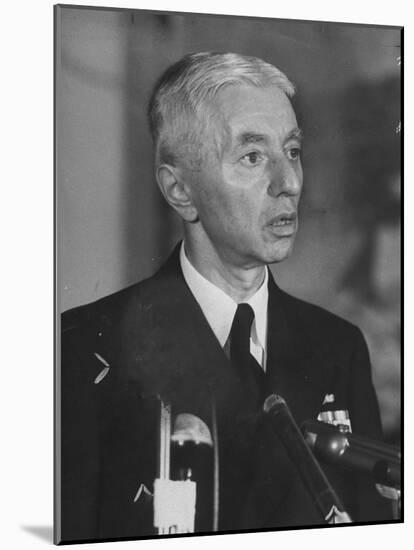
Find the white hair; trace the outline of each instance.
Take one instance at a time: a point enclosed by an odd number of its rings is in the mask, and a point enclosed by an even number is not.
[[[275,86],[285,93],[290,99],[295,93],[295,87],[282,72],[272,65],[258,58],[229,53],[202,52],[187,55],[167,69],[161,76],[154,88],[149,104],[148,113],[150,127],[154,143],[156,164],[165,163],[175,165],[181,161],[194,167],[198,165],[202,159],[207,141],[206,136],[211,129],[211,117],[206,116],[212,100],[220,89],[233,84],[245,84],[258,87]]]

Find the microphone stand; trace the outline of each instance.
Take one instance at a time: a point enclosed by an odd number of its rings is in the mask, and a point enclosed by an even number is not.
[[[191,479],[192,473],[191,468],[184,468],[178,473],[179,479],[171,479],[171,405],[160,400],[160,424],[158,476],[154,481],[154,496],[153,500],[154,510],[154,526],[157,530],[159,535],[163,535],[183,533],[194,533],[196,499],[196,483]]]
[[[217,425],[214,403],[212,405],[212,421],[213,435],[203,420],[191,413],[172,414],[171,404],[160,400],[158,474],[154,482],[154,525],[159,535],[195,533],[197,515],[197,529],[218,529],[218,466]]]
[[[162,481],[170,480],[170,449],[171,427],[171,404],[167,404],[160,400],[160,417],[159,450],[158,479]],[[169,534],[170,528],[164,525],[159,525],[157,528],[159,535]],[[154,510],[156,505],[155,498],[154,499]]]

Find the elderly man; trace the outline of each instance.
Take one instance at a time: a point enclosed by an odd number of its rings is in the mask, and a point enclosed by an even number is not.
[[[196,419],[209,445],[214,444],[211,490],[204,493],[213,513],[196,513],[195,531],[259,529],[321,524],[321,517],[281,442],[270,430],[261,413],[264,397],[276,392],[285,398],[298,424],[325,411],[343,411],[356,434],[381,438],[380,422],[366,345],[358,328],[320,308],[291,297],[278,287],[266,265],[283,261],[291,253],[298,227],[298,207],[303,181],[300,155],[302,136],[290,100],[295,88],[282,72],[260,59],[233,54],[199,53],[185,57],[166,71],[155,87],[148,110],[154,142],[156,179],[163,196],[183,220],[184,237],[164,266],[151,278],[92,304],[64,313],[62,320],[62,463],[62,540],[150,536],[155,534],[152,497],[155,479],[160,476],[160,435],[170,424],[188,435],[194,427],[182,426],[184,419]],[[354,521],[373,521],[388,518],[372,483],[358,476],[327,468],[327,475]],[[202,490],[196,503],[203,509]]]

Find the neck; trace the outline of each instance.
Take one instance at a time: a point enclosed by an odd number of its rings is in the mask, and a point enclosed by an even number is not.
[[[204,277],[223,291],[237,303],[244,302],[254,295],[261,285],[265,276],[265,265],[249,267],[236,266],[229,264],[213,246],[207,247],[203,247],[197,246],[197,243],[186,235],[184,242],[187,257],[196,270]]]

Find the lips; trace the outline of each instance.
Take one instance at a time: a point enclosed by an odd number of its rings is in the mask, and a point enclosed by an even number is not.
[[[282,227],[286,225],[293,224],[294,224],[297,218],[297,216],[296,212],[283,212],[278,215],[271,219],[271,220],[268,225],[278,227]]]
[[[297,215],[295,211],[286,211],[279,214],[271,219],[267,226],[267,227],[274,236],[279,237],[290,237],[294,235],[296,231],[296,227]]]

